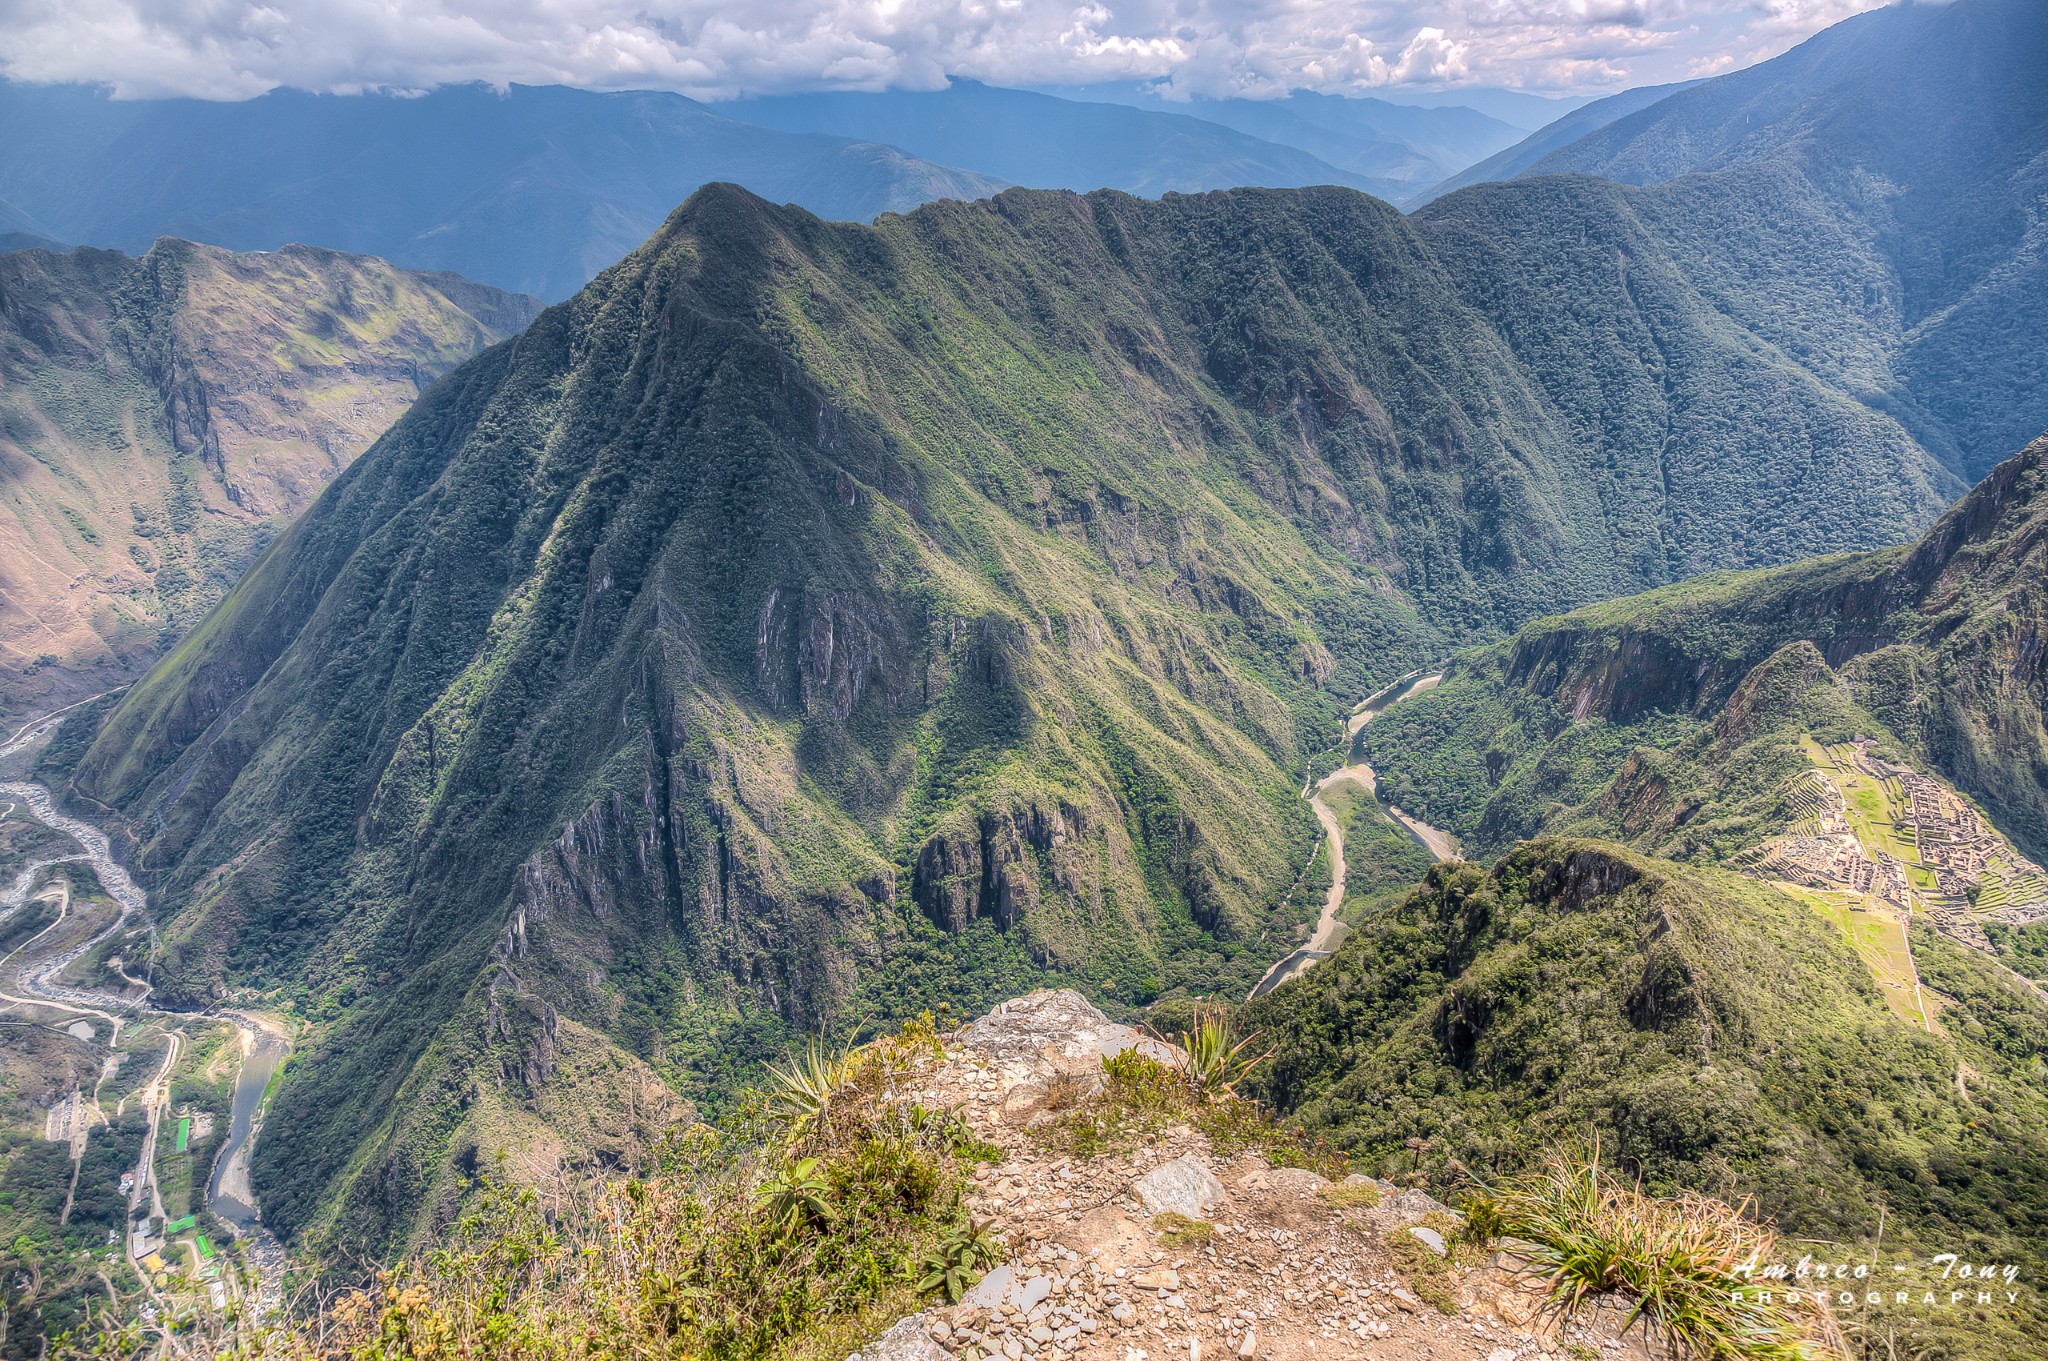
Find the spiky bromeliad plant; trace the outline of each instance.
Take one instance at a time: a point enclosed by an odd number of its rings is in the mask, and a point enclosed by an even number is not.
[[[830,1052],[815,1040],[787,1064],[768,1064],[767,1113],[782,1126],[791,1143],[809,1137],[830,1136],[834,1101],[860,1072],[861,1050]]]
[[[1171,1038],[1153,1033],[1172,1050],[1175,1063],[1185,1081],[1201,1096],[1212,1098],[1236,1095],[1236,1087],[1273,1054],[1271,1050],[1247,1057],[1246,1052],[1259,1039],[1259,1031],[1242,1038],[1237,1037],[1224,1009],[1212,1006],[1197,1013],[1193,1027]]]

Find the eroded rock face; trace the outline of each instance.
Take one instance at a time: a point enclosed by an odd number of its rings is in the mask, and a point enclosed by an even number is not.
[[[956,932],[985,917],[1007,931],[1039,905],[1040,897],[1038,866],[1043,863],[1054,888],[1070,892],[1083,888],[1082,878],[1060,850],[1087,835],[1090,821],[1084,811],[1070,804],[1013,803],[1006,807],[990,807],[973,820],[962,819],[934,833],[918,853],[911,896],[935,925]]]
[[[961,1031],[954,1042],[961,1049],[1017,1076],[1037,1069],[1078,1072],[1099,1067],[1100,1060],[1135,1048],[1165,1062],[1170,1056],[1166,1047],[1134,1027],[1114,1022],[1074,990],[1041,990],[1002,1004]]]
[[[771,589],[758,616],[755,656],[756,679],[771,710],[829,714],[843,722],[873,692],[891,709],[903,703],[912,669],[909,632],[894,611],[867,593],[845,591],[816,595]]]
[[[0,713],[41,713],[127,682],[167,643],[195,623],[268,541],[274,526],[296,516],[434,380],[483,348],[524,328],[539,303],[445,275],[416,274],[374,259],[304,246],[240,253],[165,237],[137,259],[107,250],[9,252],[0,268],[0,387],[10,399],[0,443],[10,487],[0,526]]]

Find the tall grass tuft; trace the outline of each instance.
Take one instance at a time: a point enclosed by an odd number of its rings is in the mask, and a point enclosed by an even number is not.
[[[1777,1239],[1771,1228],[1748,1217],[1747,1209],[1688,1192],[1672,1199],[1656,1197],[1621,1182],[1599,1165],[1597,1146],[1591,1154],[1563,1153],[1495,1190],[1467,1199],[1467,1233],[1475,1237],[1502,1237],[1542,1279],[1550,1309],[1569,1317],[1595,1296],[1615,1295],[1633,1303],[1626,1327],[1640,1320],[1684,1361],[1815,1361],[1842,1356],[1841,1337],[1824,1302],[1806,1291],[1793,1303],[1783,1293],[1755,1290],[1743,1266],[1773,1260]]]

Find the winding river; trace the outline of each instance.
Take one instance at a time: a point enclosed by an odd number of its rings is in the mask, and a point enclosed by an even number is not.
[[[1333,785],[1349,781],[1362,787],[1370,797],[1378,798],[1377,776],[1370,764],[1356,760],[1303,788],[1302,795],[1308,801],[1323,829],[1330,858],[1331,882],[1315,929],[1307,943],[1275,964],[1251,991],[1249,998],[1261,996],[1333,953],[1345,930],[1339,916],[1346,892],[1347,874],[1341,821],[1322,797]],[[1443,673],[1417,671],[1401,678],[1356,705],[1348,718],[1342,747],[1348,759],[1354,752],[1359,731],[1398,701],[1433,688],[1443,680]],[[1382,804],[1383,810],[1438,861],[1460,858],[1458,839],[1396,808]]]
[[[73,960],[127,926],[137,914],[147,919],[147,895],[113,856],[109,840],[100,827],[57,809],[47,788],[27,780],[0,780],[0,796],[25,807],[36,820],[77,842],[84,854],[55,857],[29,866],[0,892],[0,921],[25,905],[39,873],[59,863],[87,862],[120,910],[110,926],[61,952],[34,959],[18,972],[22,998],[0,998],[103,1019],[111,1024],[110,1048],[118,1045],[122,1020],[139,1014],[193,1020],[199,1013],[169,1011],[150,1005],[148,983],[139,995],[123,996],[58,984],[55,977]],[[228,1137],[205,1189],[205,1206],[246,1242],[258,1278],[258,1311],[275,1306],[284,1262],[283,1249],[263,1225],[249,1178],[250,1159],[263,1125],[264,1098],[273,1076],[289,1050],[289,1039],[271,1023],[241,1012],[210,1013],[236,1026],[241,1039],[242,1061],[233,1093]],[[1342,824],[1322,796],[1333,786],[1349,780],[1377,799],[1376,772],[1365,762],[1350,762],[1302,790],[1322,826],[1330,858],[1331,883],[1310,941],[1271,967],[1250,994],[1259,997],[1332,953],[1345,930],[1339,916],[1347,887]],[[1405,676],[1355,706],[1347,722],[1343,748],[1350,756],[1359,730],[1402,699],[1435,686],[1442,674],[1418,672]],[[1384,809],[1439,861],[1457,857],[1456,839],[1394,807]],[[52,731],[64,710],[31,722],[0,746],[0,758],[21,754]],[[146,1197],[156,1202],[152,1136],[138,1166],[131,1211]],[[168,1100],[169,1061],[149,1090],[152,1134]]]
[[[99,827],[57,809],[47,788],[28,780],[0,780],[0,797],[26,809],[35,820],[78,843],[84,854],[50,858],[27,867],[0,895],[0,921],[25,906],[38,874],[59,863],[87,863],[120,910],[111,924],[82,941],[25,962],[16,974],[22,998],[0,993],[2,1000],[97,1017],[110,1023],[109,1052],[118,1049],[123,1021],[138,1014],[187,1021],[208,1017],[234,1024],[240,1037],[242,1060],[233,1092],[229,1133],[205,1190],[204,1205],[248,1243],[248,1257],[256,1273],[258,1315],[275,1308],[281,1291],[283,1248],[263,1226],[249,1179],[249,1162],[262,1127],[263,1103],[271,1078],[289,1050],[289,1038],[271,1022],[241,1012],[180,1012],[151,1005],[151,985],[140,981],[140,994],[122,995],[58,984],[56,977],[75,959],[128,927],[137,915],[148,921],[153,953],[156,929],[148,917],[146,894],[114,857],[108,837]],[[161,1214],[154,1164],[158,1125],[170,1100],[169,1079],[181,1042],[174,1031],[162,1070],[142,1094],[150,1114],[150,1133],[138,1164],[130,1204],[131,1221],[145,1199]],[[27,723],[0,747],[0,759],[20,755],[49,734],[68,710],[60,710]],[[132,1234],[126,1246],[132,1261],[139,1256]]]

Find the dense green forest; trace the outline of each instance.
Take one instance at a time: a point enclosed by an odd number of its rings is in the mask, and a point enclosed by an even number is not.
[[[1850,18],[1772,61],[1687,87],[1550,152],[1519,172],[1528,176],[1589,175],[1658,189],[1650,197],[1689,253],[1727,267],[1715,291],[1727,314],[1817,368],[1835,370],[1971,480],[2048,427],[2048,323],[2027,300],[2048,292],[2048,255],[2042,251],[2042,147],[2048,144],[2047,9],[2032,0],[1957,0],[1943,5],[1892,5]]]
[[[1754,1206],[1820,1260],[1893,1263],[1919,1283],[1934,1253],[2020,1265],[2030,1280],[2048,1246],[2048,1089],[2038,1057],[2048,1041],[2048,1006],[1988,959],[1924,930],[1914,940],[1924,974],[1954,1007],[1938,1033],[1903,1024],[1839,932],[1805,904],[1745,876],[1645,857],[1608,842],[1549,839],[1523,843],[1488,870],[1462,863],[1438,866],[1407,899],[1368,918],[1333,959],[1243,1009],[1239,1024],[1277,1046],[1257,1091],[1382,1175],[1424,1178],[1439,1188],[1486,1186],[1559,1146],[1590,1148],[1654,1192],[1703,1191]],[[1852,1308],[1840,1312],[1860,1344],[1943,1357],[2022,1355],[2041,1323],[2039,1295],[2027,1286],[2018,1305]]]

